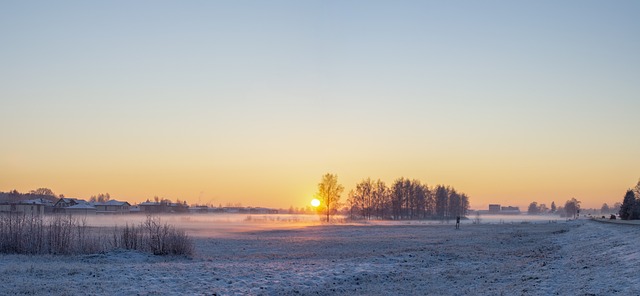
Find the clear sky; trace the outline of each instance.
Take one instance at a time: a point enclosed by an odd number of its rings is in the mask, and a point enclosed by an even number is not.
[[[489,202],[525,206],[531,202],[560,204],[574,196],[589,208],[621,201],[626,189],[635,185],[640,175],[640,1],[0,1],[0,191],[50,188],[69,197],[85,198],[108,191],[114,198],[138,202],[158,196],[203,203],[280,207],[307,206],[323,173],[336,173],[348,192],[362,177],[380,178],[388,183],[399,177],[416,178],[430,185],[448,184],[469,195],[473,208],[484,208]]]

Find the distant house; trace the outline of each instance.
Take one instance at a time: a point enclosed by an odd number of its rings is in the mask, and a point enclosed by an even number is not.
[[[277,214],[278,212],[278,210],[267,208],[256,207],[254,208],[248,208],[250,214]]]
[[[165,201],[157,202],[152,202],[147,200],[147,201],[139,204],[140,212],[145,213],[187,213],[189,210],[189,206],[185,203],[173,203]]]
[[[490,214],[512,215],[516,215],[521,214],[519,207],[509,206],[502,206],[499,204],[490,204],[488,210],[478,210],[477,212],[481,214]]]
[[[60,213],[64,212],[64,208],[70,207],[73,206],[80,204],[84,204],[88,203],[85,200],[73,198],[60,198],[54,205],[54,212],[59,213]]]
[[[507,207],[502,207],[500,213],[502,214],[506,214],[510,215],[512,214],[516,215],[521,214],[519,207],[509,206],[505,206]]]
[[[43,210],[45,214],[47,214],[53,212],[54,204],[54,202],[49,199],[41,198],[35,198],[37,199],[33,199],[22,201],[22,203],[33,204],[42,204],[44,209]]]
[[[96,213],[96,208],[92,205],[88,203],[80,203],[75,205],[63,208],[63,213],[67,214],[76,215],[95,215]]]
[[[96,209],[93,205],[82,199],[70,198],[61,198],[54,204],[53,211],[54,213],[77,214],[89,215],[93,215],[96,213]]]
[[[246,208],[242,207],[225,207],[221,209],[223,209],[224,213],[248,213],[248,211]]]
[[[156,202],[152,202],[148,200],[147,201],[139,204],[138,206],[140,210],[140,212],[147,213],[161,213],[165,212],[166,204],[167,203]]]
[[[129,213],[131,205],[125,201],[110,200],[106,202],[97,202],[92,204],[96,209],[96,214],[124,214]]]
[[[189,213],[209,213],[210,209],[208,206],[204,205],[197,205],[189,208]]]
[[[44,212],[45,205],[41,203],[34,201],[29,202],[25,201],[21,201],[19,202],[6,202],[0,203],[0,212],[5,213],[14,213],[28,215],[43,215],[45,211]]]
[[[498,214],[500,213],[501,207],[499,204],[490,204],[489,207],[489,213],[492,214]]]

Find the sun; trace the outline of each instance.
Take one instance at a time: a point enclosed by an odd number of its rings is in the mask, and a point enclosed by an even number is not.
[[[318,207],[320,204],[321,203],[320,200],[314,198],[311,202],[311,205],[314,207]]]

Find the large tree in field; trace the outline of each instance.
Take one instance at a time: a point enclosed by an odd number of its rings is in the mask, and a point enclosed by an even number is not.
[[[334,214],[338,208],[340,197],[344,189],[344,187],[338,183],[338,179],[337,175],[331,174],[326,174],[322,177],[322,181],[318,185],[318,191],[316,194],[316,198],[321,201],[322,210],[326,215],[326,221],[329,222],[330,220],[330,216]]]

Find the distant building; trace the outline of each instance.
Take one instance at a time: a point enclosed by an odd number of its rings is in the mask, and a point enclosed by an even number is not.
[[[160,202],[152,202],[147,200],[147,201],[139,204],[140,212],[145,213],[187,213],[189,210],[189,206],[185,203],[174,203],[162,201]]]
[[[22,201],[18,202],[4,202],[0,203],[0,213],[12,213],[28,215],[43,215],[45,211],[45,205],[41,203],[34,201]]]
[[[92,204],[96,209],[96,213],[101,214],[125,214],[130,212],[131,205],[125,201],[110,200],[106,202],[97,202]]]
[[[32,203],[41,204],[45,207],[44,208],[45,213],[48,213],[52,211],[53,210],[54,202],[48,199],[42,198],[35,198],[37,199],[33,199],[22,201],[22,203]]]
[[[191,206],[189,209],[189,213],[208,213],[210,212],[210,208],[208,206],[204,205],[197,205],[195,206]]]
[[[88,203],[80,203],[75,205],[63,208],[63,213],[73,215],[95,215],[96,213],[96,208],[92,205]]]
[[[521,214],[519,207],[510,206],[506,206],[501,208],[500,214]]]
[[[509,215],[516,215],[521,214],[519,207],[509,206],[502,206],[499,204],[490,204],[488,210],[478,210],[477,212],[481,214],[496,214]]]
[[[54,212],[57,213],[62,213],[66,212],[64,210],[65,208],[81,204],[88,204],[85,200],[73,198],[60,198],[54,205]]]
[[[256,207],[252,208],[248,208],[250,214],[278,214],[278,210],[267,208]]]

